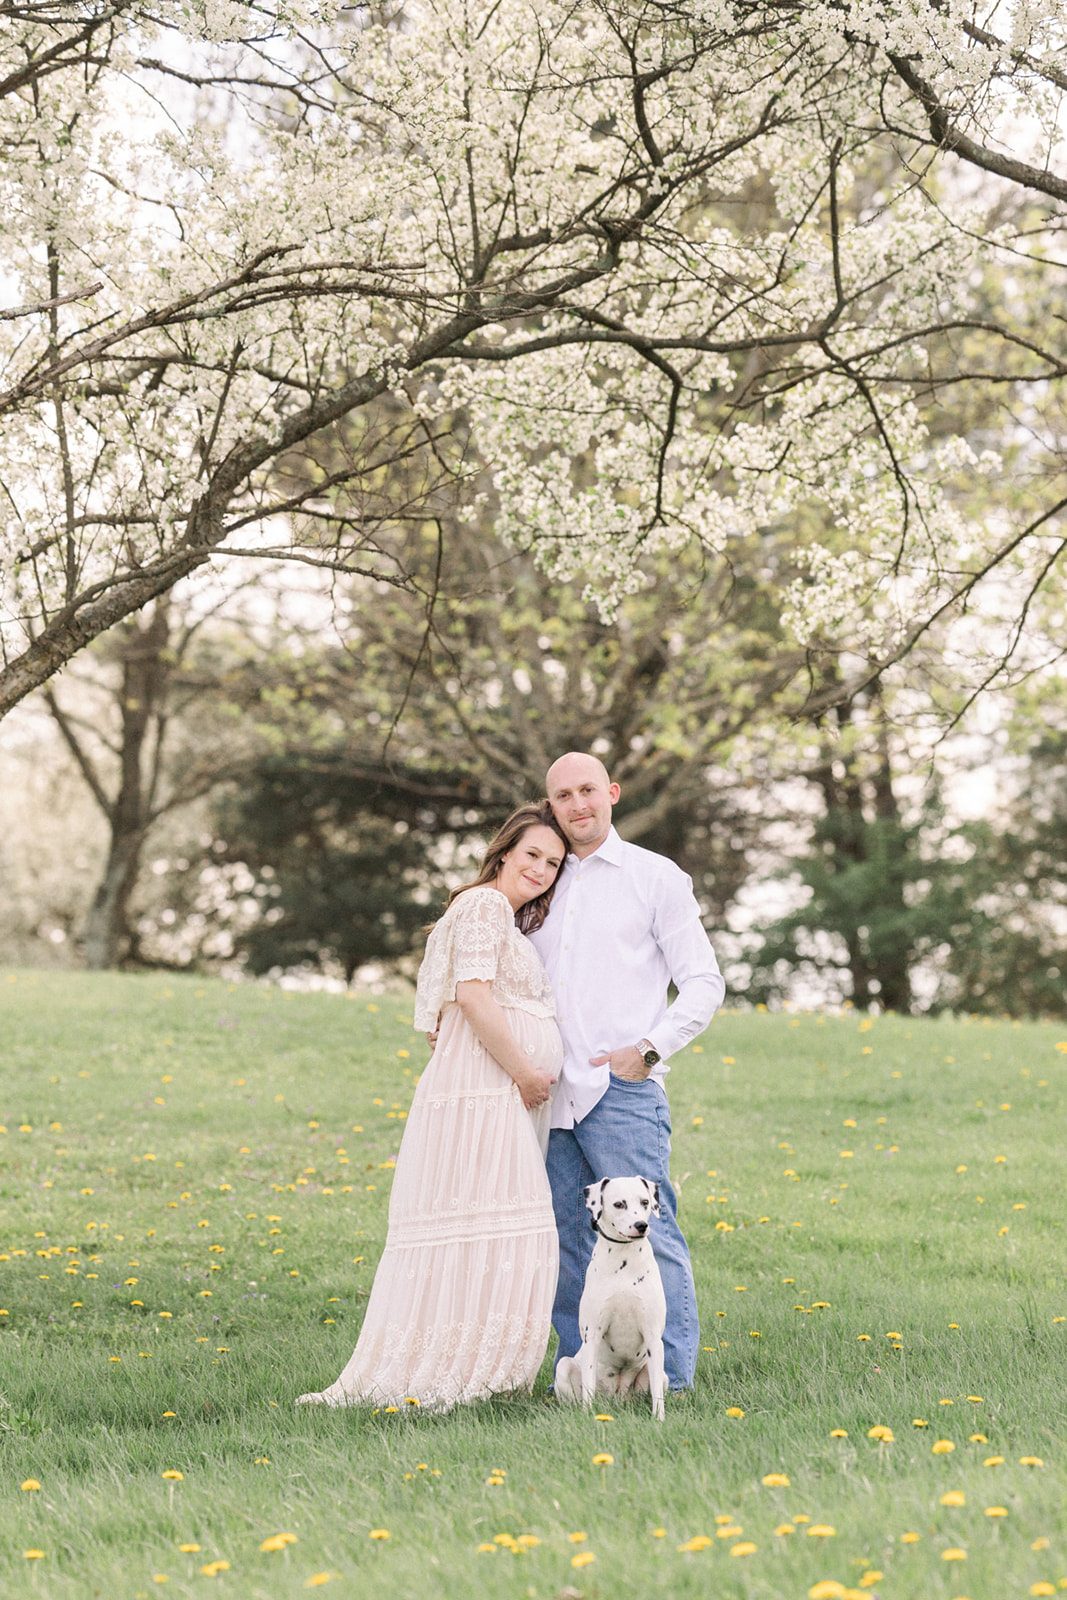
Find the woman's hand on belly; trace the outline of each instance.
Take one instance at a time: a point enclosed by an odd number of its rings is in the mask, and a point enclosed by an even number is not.
[[[512,1074],[526,1110],[533,1110],[543,1105],[550,1099],[557,1075],[543,1072],[531,1066],[522,1072]]]

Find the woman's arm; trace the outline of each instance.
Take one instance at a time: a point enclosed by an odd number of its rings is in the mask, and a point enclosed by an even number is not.
[[[548,1100],[554,1080],[532,1066],[513,1035],[504,1010],[492,996],[490,982],[482,980],[465,980],[456,984],[456,1001],[464,1017],[482,1044],[497,1063],[516,1083],[525,1107],[532,1110]]]

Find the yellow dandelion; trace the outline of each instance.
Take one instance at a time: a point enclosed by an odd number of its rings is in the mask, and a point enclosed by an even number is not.
[[[962,1506],[966,1503],[964,1491],[949,1491],[941,1496],[940,1503],[945,1506],[956,1507]]]
[[[517,1538],[516,1543],[525,1548],[532,1548],[538,1546],[541,1542],[539,1538],[532,1534],[520,1534]]]
[[[849,1436],[847,1430],[839,1428],[830,1431],[830,1438],[846,1438]]]
[[[595,1414],[595,1420],[602,1422],[611,1422],[615,1419],[609,1414],[601,1413],[599,1414]]]
[[[183,1553],[196,1553],[200,1551],[201,1547],[199,1543],[191,1542],[179,1544],[179,1551]]]
[[[582,1543],[586,1541],[588,1537],[586,1531],[575,1531],[568,1535],[568,1541],[574,1543]]]
[[[774,1537],[784,1537],[792,1534],[796,1531],[791,1523],[781,1523],[774,1530]]]
[[[33,1478],[27,1478],[20,1486],[23,1491],[36,1491],[40,1490],[41,1486],[40,1482]]]
[[[181,1471],[174,1469],[165,1469],[161,1475],[164,1480],[175,1481],[184,1481],[184,1475]]]
[[[983,1461],[983,1465],[987,1467],[992,1467],[1004,1464],[1005,1458],[1001,1455],[993,1455],[988,1457]]]
[[[45,1556],[45,1551],[38,1549],[28,1549],[23,1552],[24,1559],[31,1560],[43,1559]]]
[[[929,1422],[924,1419],[919,1419],[917,1418],[913,1420],[912,1426],[918,1428],[925,1428],[929,1426]]]
[[[1025,1456],[1019,1458],[1019,1464],[1026,1466],[1040,1467],[1044,1465],[1043,1460],[1035,1456]]]
[[[691,1553],[700,1551],[709,1547],[714,1542],[706,1535],[697,1535],[678,1547],[679,1553]]]
[[[932,1446],[932,1453],[939,1454],[946,1454],[951,1453],[955,1450],[955,1446],[952,1441],[945,1439],[938,1439]]]
[[[985,1508],[984,1515],[995,1519],[1005,1517],[1008,1515],[1007,1509],[1001,1506],[990,1506]]]
[[[322,1586],[341,1575],[328,1572],[320,1572],[311,1575],[305,1580],[304,1587],[309,1588]]]
[[[216,1560],[201,1567],[200,1571],[204,1575],[213,1577],[219,1573],[230,1569],[230,1563],[225,1560]]]
[[[868,1437],[872,1438],[884,1443],[894,1442],[894,1435],[892,1431],[888,1426],[879,1424],[874,1426],[868,1430]]]
[[[259,1548],[261,1552],[273,1552],[281,1550],[297,1541],[297,1536],[291,1533],[284,1532],[269,1537],[262,1542]]]
[[[1056,1593],[1056,1587],[1053,1583],[1044,1580],[1036,1582],[1030,1586],[1029,1593],[1033,1596],[1048,1596]]]
[[[492,1543],[481,1543],[476,1548],[476,1553],[495,1553],[497,1547]]]
[[[753,1542],[742,1542],[731,1547],[730,1552],[731,1556],[744,1557],[756,1553],[758,1548]]]
[[[614,1460],[613,1456],[605,1452],[601,1452],[594,1455],[592,1459],[592,1464],[599,1466],[605,1466],[613,1464]]]
[[[907,1531],[900,1536],[900,1542],[903,1544],[912,1544],[920,1541],[921,1535],[917,1532],[911,1531]]]
[[[809,1600],[842,1600],[846,1593],[845,1586],[835,1580],[822,1580],[811,1587],[808,1592]]]
[[[654,1538],[661,1539],[666,1537],[667,1529],[660,1527],[658,1527],[651,1530],[651,1536]]]
[[[984,1444],[988,1442],[987,1436],[981,1433],[976,1433],[969,1436],[968,1442],[980,1443]]]
[[[595,1561],[596,1557],[594,1553],[590,1551],[584,1551],[578,1553],[571,1558],[571,1566],[574,1568],[581,1568],[590,1565]]]
[[[380,1528],[370,1530],[368,1535],[371,1539],[378,1540],[389,1540],[391,1536],[390,1532],[385,1529]]]
[[[778,1472],[768,1474],[763,1477],[761,1481],[764,1487],[782,1488],[790,1486],[790,1479],[783,1473]]]
[[[863,1574],[858,1581],[860,1588],[865,1589],[871,1587],[883,1579],[884,1575],[882,1571],[874,1569],[870,1569]]]
[[[1048,1537],[1042,1536],[1032,1542],[1030,1548],[1034,1551],[1040,1551],[1049,1548],[1051,1540]]]
[[[835,1537],[836,1531],[831,1525],[817,1524],[813,1524],[806,1529],[807,1536],[812,1537],[822,1538]]]
[[[737,1419],[743,1418],[745,1414],[743,1409],[737,1406],[727,1407],[725,1414],[729,1417]]]
[[[941,1552],[941,1559],[947,1562],[962,1561],[967,1559],[967,1552],[962,1549],[954,1547]]]

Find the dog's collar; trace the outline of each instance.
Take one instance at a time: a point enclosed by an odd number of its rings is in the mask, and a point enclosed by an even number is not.
[[[648,1238],[648,1233],[622,1238],[606,1234],[600,1227],[597,1219],[593,1217],[592,1222],[593,1231],[609,1242],[623,1244],[634,1244]]]

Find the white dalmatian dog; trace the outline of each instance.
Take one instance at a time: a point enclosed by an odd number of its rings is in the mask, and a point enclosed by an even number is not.
[[[605,1179],[584,1188],[585,1200],[597,1238],[588,1268],[579,1307],[579,1329],[583,1342],[576,1357],[562,1357],[555,1372],[555,1393],[564,1400],[592,1405],[596,1393],[620,1395],[630,1392],[650,1392],[654,1417],[663,1421],[667,1384],[662,1337],[666,1318],[665,1297],[649,1234],[652,1219],[661,1215],[657,1185],[642,1176]]]

